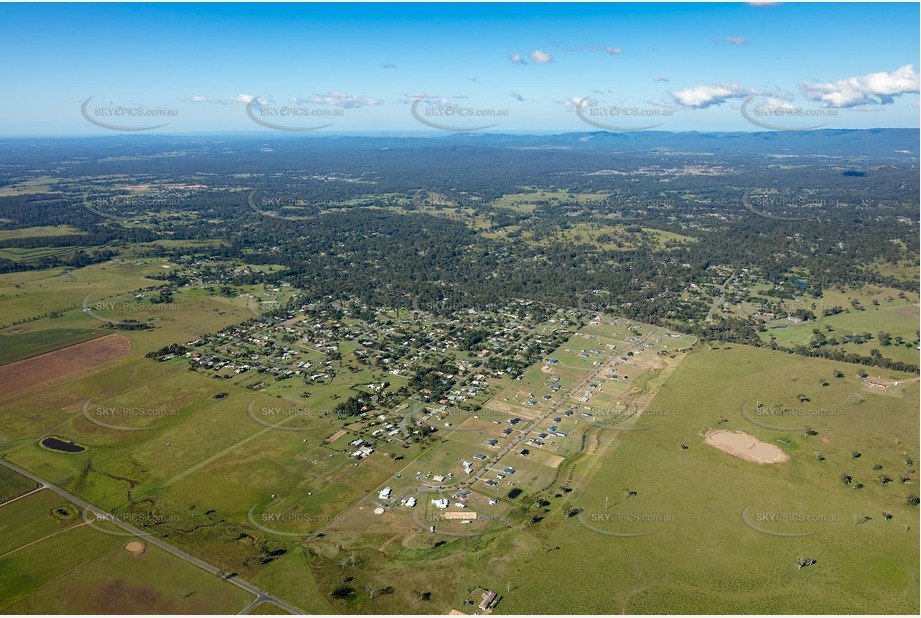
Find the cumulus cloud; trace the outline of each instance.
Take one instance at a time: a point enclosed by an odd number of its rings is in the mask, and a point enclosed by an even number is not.
[[[729,37],[725,39],[727,43],[734,45],[744,46],[749,44],[747,40],[743,38],[739,37]]]
[[[553,60],[550,54],[545,53],[541,50],[535,50],[529,55],[534,62],[538,64],[549,63]]]
[[[683,108],[696,109],[703,109],[723,103],[732,98],[745,98],[758,94],[758,90],[733,83],[722,85],[704,85],[668,92],[675,104]]]
[[[561,105],[569,111],[573,111],[578,107],[585,108],[595,106],[598,102],[590,97],[573,96],[566,99],[560,100],[555,100],[556,103]],[[582,103],[583,99],[585,103]]]
[[[891,72],[880,72],[828,82],[800,82],[799,90],[809,99],[820,102],[824,108],[852,108],[865,105],[884,105],[893,103],[895,97],[904,94],[919,93],[919,75],[912,65],[905,65]]]
[[[434,94],[430,94],[422,92],[417,93],[407,93],[398,101],[402,104],[412,104],[420,101],[430,105],[436,105],[453,106],[457,105],[456,99],[444,97]]]
[[[261,97],[256,97],[255,95],[243,94],[238,94],[238,95],[230,97],[230,102],[234,103],[245,104],[249,104],[255,100],[257,104],[264,105],[270,101]]]
[[[306,98],[300,97],[291,98],[291,102],[299,105],[308,103],[312,104],[327,105],[349,109],[383,104],[381,100],[357,95],[350,95],[336,91],[331,91],[325,94],[318,93]]]
[[[756,109],[778,109],[793,110],[797,107],[787,99],[772,95],[762,95],[753,99],[750,103]]]
[[[526,62],[519,53],[514,53],[508,57],[510,61],[511,61],[518,64],[526,64]]]

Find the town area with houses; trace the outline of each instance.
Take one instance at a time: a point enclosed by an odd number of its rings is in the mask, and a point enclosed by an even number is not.
[[[588,316],[522,301],[486,311],[463,308],[444,318],[420,311],[371,309],[355,304],[305,304],[282,315],[260,317],[180,345],[166,347],[155,355],[159,360],[283,399],[278,408],[251,409],[251,415],[264,421],[311,429],[305,442],[316,437],[330,457],[350,459],[353,466],[373,465],[379,457],[394,471],[389,479],[320,525],[302,531],[317,544],[332,541],[342,548],[359,543],[363,535],[384,531],[405,534],[405,544],[432,547],[444,538],[477,536],[526,524],[536,516],[530,505],[574,497],[588,481],[591,465],[576,473],[574,459],[600,461],[616,443],[619,429],[636,421],[656,391],[646,385],[650,378],[674,367],[695,338],[605,315]],[[309,496],[285,501],[285,508],[312,510]],[[466,610],[488,610],[500,597],[494,596],[480,609],[485,597]]]
[[[171,345],[152,355],[162,362],[187,365],[187,369],[285,400],[277,410],[252,411],[270,422],[293,421],[291,427],[314,424],[320,417],[341,422],[325,442],[330,449],[345,450],[358,461],[368,457],[382,441],[395,448],[428,442],[434,433],[447,430],[476,413],[504,381],[520,379],[528,366],[538,362],[567,339],[581,323],[577,315],[524,301],[488,311],[465,309],[443,318],[419,311],[373,309],[349,303],[309,304],[273,317],[263,316],[180,345]]]
[[[361,466],[374,457],[400,452],[392,446],[425,428],[429,440],[414,458],[407,457],[394,474],[313,532],[311,543],[333,542],[342,549],[360,544],[363,538],[377,534],[403,535],[403,546],[435,547],[444,539],[481,536],[520,526],[542,517],[532,507],[575,497],[590,479],[593,461],[598,462],[617,444],[619,431],[635,423],[656,391],[647,384],[651,378],[674,368],[694,338],[657,328],[601,316],[587,321],[531,367],[518,374],[478,378],[489,383],[487,399],[474,410],[451,406],[445,397],[429,404],[411,398],[389,410],[379,407],[360,412],[326,440],[349,441],[346,448]],[[501,598],[484,589],[482,598],[463,610],[485,611]],[[461,398],[467,387],[446,390]],[[584,467],[578,473],[573,464],[578,458]]]
[[[251,389],[311,400],[313,390],[322,393],[342,385],[381,404],[397,404],[411,396],[427,403],[458,405],[471,410],[490,397],[490,379],[515,378],[570,336],[580,323],[574,313],[548,309],[527,301],[493,311],[463,310],[445,319],[417,311],[386,310],[347,305],[305,305],[282,318],[262,317],[177,346],[168,346],[155,355],[160,361],[188,363],[189,369]],[[334,392],[329,400],[339,399]]]

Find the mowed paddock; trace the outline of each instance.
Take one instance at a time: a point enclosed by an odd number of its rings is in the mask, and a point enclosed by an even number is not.
[[[29,392],[36,387],[86,374],[115,360],[125,357],[131,352],[132,346],[129,339],[119,334],[111,334],[99,338],[15,362],[0,366],[0,402],[7,401]]]

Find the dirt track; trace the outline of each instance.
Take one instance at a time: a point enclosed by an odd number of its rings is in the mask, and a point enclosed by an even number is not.
[[[60,381],[86,374],[112,361],[128,355],[131,350],[131,341],[119,334],[111,334],[89,341],[80,343],[26,359],[0,366],[0,402],[11,400],[30,391],[37,386]]]

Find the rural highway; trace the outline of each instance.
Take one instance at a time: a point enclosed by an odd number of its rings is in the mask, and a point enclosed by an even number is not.
[[[176,548],[127,523],[121,521],[109,514],[89,504],[66,491],[53,485],[29,472],[0,458],[0,465],[32,480],[96,516],[97,520],[103,519],[120,527],[124,530],[157,546],[171,554],[219,577],[255,595],[256,599],[239,613],[247,613],[259,604],[265,602],[271,603],[292,614],[303,615],[305,612],[273,596],[250,583],[236,576],[227,576],[223,571]]]

